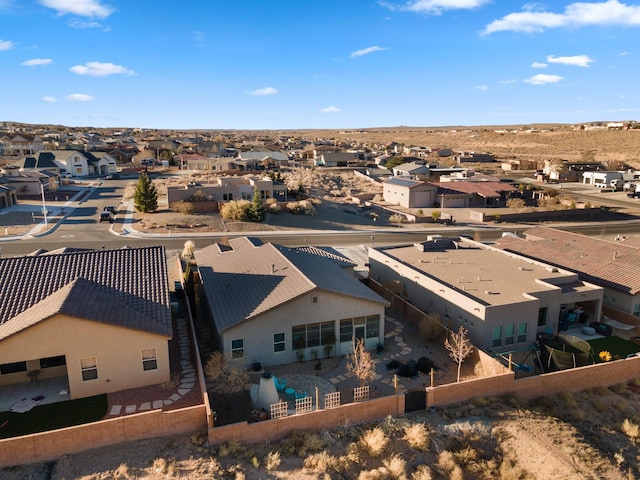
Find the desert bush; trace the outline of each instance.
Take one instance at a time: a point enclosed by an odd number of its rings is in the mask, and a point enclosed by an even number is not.
[[[362,449],[372,457],[377,458],[383,453],[387,446],[389,440],[382,429],[378,427],[365,431],[361,436],[359,442]]]
[[[166,459],[162,457],[159,457],[154,460],[152,467],[153,471],[157,473],[160,473],[169,477],[173,477],[176,473],[176,462],[174,458]]]
[[[425,340],[430,341],[436,341],[445,336],[446,330],[441,323],[438,314],[433,314],[431,315],[425,316],[420,320],[419,327],[419,333],[421,337]]]
[[[449,478],[453,478],[453,472],[456,468],[460,468],[456,460],[455,455],[451,451],[447,450],[443,450],[437,457],[436,466],[443,474]]]
[[[405,222],[406,218],[404,215],[398,214],[392,214],[389,218],[389,222],[397,224],[401,224]]]
[[[522,468],[518,466],[514,460],[509,458],[504,458],[500,465],[499,472],[499,480],[519,480],[525,478],[525,472]]]
[[[240,200],[236,201],[231,201],[223,204],[220,210],[220,214],[223,219],[227,220],[240,221],[244,221],[248,218],[248,214],[249,208],[252,203],[247,200]]]
[[[246,458],[248,451],[248,447],[244,444],[239,441],[234,439],[226,442],[223,442],[220,446],[218,452],[218,457],[230,457],[238,459]]]
[[[628,436],[631,441],[634,442],[640,437],[640,425],[637,424],[628,419],[625,419],[622,424],[621,428],[623,433]]]
[[[296,431],[280,443],[280,450],[283,455],[288,456],[296,455],[299,457],[305,457],[308,453],[321,451],[324,447],[324,441],[320,435]]]
[[[511,198],[507,200],[506,205],[507,207],[512,209],[517,210],[521,209],[525,207],[525,203],[524,199],[520,198]]]
[[[326,451],[321,452],[312,454],[306,457],[303,463],[303,467],[308,470],[315,473],[323,473],[331,471],[329,470],[334,470],[337,464],[337,459]]]
[[[578,407],[578,403],[575,398],[574,394],[571,392],[560,392],[558,396],[564,405],[564,406],[569,408],[572,409],[577,409]]]
[[[404,438],[411,447],[417,450],[427,451],[429,447],[429,433],[427,427],[422,423],[414,423],[405,426],[404,431]]]
[[[276,214],[281,212],[281,208],[280,206],[276,201],[275,203],[271,203],[267,205],[267,212],[270,213]]]
[[[388,473],[388,477],[392,479],[402,480],[406,480],[406,462],[400,454],[396,453],[385,459],[384,458],[382,462]]]
[[[432,480],[433,476],[430,467],[426,465],[419,465],[416,470],[412,473],[411,480]]]
[[[423,356],[418,359],[416,366],[419,371],[426,374],[431,372],[431,368],[435,368],[435,364],[432,360],[425,356]]]
[[[408,425],[410,425],[406,419],[402,418],[397,418],[389,415],[381,422],[380,422],[378,426],[383,429],[383,430],[387,436],[392,437],[398,435],[403,432]]]
[[[114,478],[120,480],[120,479],[125,480],[129,479],[130,477],[129,473],[130,473],[128,465],[124,463],[121,463],[117,468],[114,473]]]
[[[266,457],[264,461],[265,467],[267,471],[274,471],[280,466],[281,462],[281,456],[279,451],[275,451],[273,452],[269,452]]]
[[[176,212],[182,214],[189,215],[194,214],[195,210],[195,206],[190,202],[183,201],[179,201],[171,204],[170,209]]]

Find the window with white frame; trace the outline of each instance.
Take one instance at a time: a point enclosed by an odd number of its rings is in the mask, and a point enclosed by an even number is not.
[[[244,356],[244,343],[243,339],[236,339],[231,341],[231,350],[232,358],[236,359],[239,358],[243,358]]]
[[[142,349],[142,362],[144,371],[152,370],[156,370],[158,368],[157,361],[157,352],[156,348]]]
[[[275,333],[273,336],[274,353],[282,352],[285,351],[285,333]]]
[[[351,342],[353,338],[353,319],[340,319],[340,337],[339,342]]]
[[[82,380],[87,381],[94,380],[98,378],[97,362],[97,357],[87,357],[85,358],[81,358],[80,361]]]
[[[380,329],[380,315],[372,315],[366,317],[366,338],[372,338],[379,337]]]
[[[335,332],[335,320],[325,322],[293,326],[292,329],[292,348],[295,350],[300,350],[305,348],[316,347],[328,344],[335,336],[328,335],[328,332]]]

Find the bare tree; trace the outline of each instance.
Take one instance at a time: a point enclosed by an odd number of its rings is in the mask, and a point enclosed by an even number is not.
[[[451,340],[449,338],[445,339],[444,345],[449,352],[449,356],[458,364],[457,372],[457,381],[460,382],[460,374],[462,362],[473,352],[473,348],[467,336],[468,331],[462,326],[460,326],[458,332],[451,332],[450,336]]]
[[[195,242],[192,240],[187,240],[184,244],[183,250],[181,254],[181,257],[186,260],[192,260],[194,257],[195,246]]]
[[[369,352],[365,350],[364,339],[357,339],[354,345],[353,352],[347,355],[346,369],[350,372],[358,379],[361,387],[375,378],[375,364]]]

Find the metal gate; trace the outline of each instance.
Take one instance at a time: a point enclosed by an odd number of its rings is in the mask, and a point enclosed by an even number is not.
[[[405,393],[405,413],[426,409],[426,390],[423,388],[419,389],[410,390]]]

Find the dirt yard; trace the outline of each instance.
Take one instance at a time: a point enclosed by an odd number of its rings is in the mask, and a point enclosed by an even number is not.
[[[514,396],[481,399],[439,409],[435,412],[415,412],[398,419],[388,418],[376,423],[311,434],[297,434],[280,442],[246,445],[236,442],[207,446],[203,434],[182,435],[115,446],[62,457],[57,462],[0,470],[2,480],[143,479],[187,478],[192,479],[278,479],[293,480],[316,479],[511,479],[620,480],[639,477],[639,457],[640,389],[636,383],[572,394],[568,393],[527,402]]]

